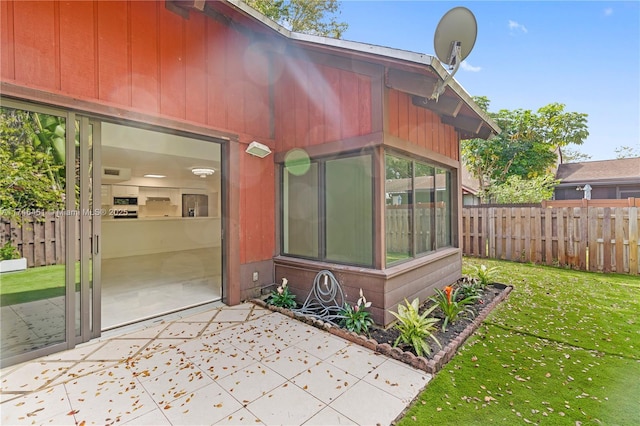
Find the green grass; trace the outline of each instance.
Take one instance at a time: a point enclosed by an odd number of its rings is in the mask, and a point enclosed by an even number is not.
[[[6,306],[55,297],[62,296],[65,294],[65,265],[53,265],[49,266],[30,268],[24,271],[8,273],[0,275],[0,306]],[[79,261],[76,264],[76,277],[79,277]]]
[[[453,359],[436,376],[399,424],[404,425],[447,425],[522,424],[531,423],[557,425],[596,424],[619,425],[640,424],[640,374],[640,277],[610,274],[587,273],[525,264],[473,259],[465,259],[464,273],[472,273],[470,265],[499,266],[497,281],[514,285],[514,289],[507,300],[493,312]]]

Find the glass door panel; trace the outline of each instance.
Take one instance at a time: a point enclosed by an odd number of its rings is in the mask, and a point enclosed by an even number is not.
[[[0,198],[0,243],[4,260],[0,268],[0,303],[1,317],[0,350],[3,365],[10,364],[32,357],[34,353],[52,352],[53,347],[67,342],[68,292],[69,270],[73,271],[74,259],[73,252],[66,244],[67,237],[72,234],[66,212],[73,204],[75,185],[68,185],[69,174],[68,161],[73,154],[66,151],[73,138],[73,129],[69,129],[66,114],[57,114],[45,109],[26,109],[5,100],[0,108],[0,186],[3,192]]]

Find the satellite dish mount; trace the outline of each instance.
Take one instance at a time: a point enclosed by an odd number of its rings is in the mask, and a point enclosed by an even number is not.
[[[436,29],[434,36],[434,46],[436,55],[440,61],[448,66],[451,73],[443,80],[436,85],[430,99],[437,101],[440,95],[445,91],[446,87],[453,78],[459,68],[460,64],[470,53],[475,43],[477,34],[477,23],[474,15],[469,9],[462,7],[456,7],[447,12],[441,19]]]

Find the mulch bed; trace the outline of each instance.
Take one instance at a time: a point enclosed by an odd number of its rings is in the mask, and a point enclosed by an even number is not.
[[[268,305],[262,299],[253,299],[254,303],[325,330],[335,335],[408,364],[429,373],[434,374],[442,368],[455,354],[457,350],[478,327],[490,312],[501,302],[506,298],[512,289],[512,286],[496,283],[487,286],[480,301],[470,307],[474,310],[475,316],[468,318],[461,318],[453,324],[448,325],[446,332],[442,332],[441,327],[442,321],[438,323],[438,331],[433,333],[442,346],[441,348],[430,338],[428,342],[432,349],[432,353],[426,356],[416,356],[411,347],[400,345],[392,347],[398,335],[398,331],[393,328],[384,329],[377,327],[370,328],[369,336],[363,336],[332,325],[323,321],[305,316],[286,309]],[[437,317],[442,314],[436,309],[432,314]],[[424,309],[424,304],[420,309]]]

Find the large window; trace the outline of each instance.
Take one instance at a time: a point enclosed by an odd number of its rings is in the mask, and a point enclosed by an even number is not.
[[[283,167],[282,214],[282,250],[284,254],[339,263],[369,266],[373,265],[373,202],[372,159],[370,155],[363,155],[336,159],[313,161],[305,173]]]
[[[452,208],[451,201],[451,172],[433,165],[387,154],[385,161],[386,167],[386,180],[385,189],[386,207],[385,216],[387,265],[433,251],[439,248],[450,246],[452,242],[451,217]]]

